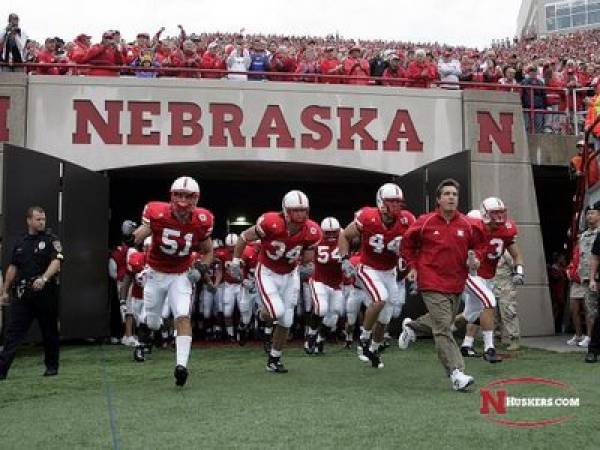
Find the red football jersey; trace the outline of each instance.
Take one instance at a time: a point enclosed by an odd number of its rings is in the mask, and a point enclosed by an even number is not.
[[[495,277],[498,261],[503,254],[506,248],[514,243],[518,232],[516,224],[510,219],[496,229],[492,231],[488,229],[481,219],[467,217],[468,221],[472,224],[478,240],[482,243],[482,247],[477,246],[480,259],[480,266],[478,270],[478,275],[485,279],[491,279]]]
[[[214,257],[220,260],[223,270],[222,281],[225,282],[234,284],[238,284],[242,281],[232,277],[229,271],[232,258],[233,258],[233,248],[221,247],[215,250]]]
[[[260,253],[260,244],[256,243],[249,243],[246,247],[241,257],[243,264],[243,273],[245,279],[254,279],[255,275],[255,269],[258,262],[258,257]]]
[[[127,271],[126,263],[129,247],[125,245],[119,245],[111,252],[110,257],[115,261],[117,269],[117,281],[122,281]]]
[[[199,248],[199,243],[211,236],[214,221],[212,213],[204,208],[195,208],[189,222],[183,223],[176,219],[172,212],[170,204],[163,202],[150,202],[145,206],[142,218],[143,222],[149,225],[152,231],[152,245],[149,252],[147,262],[150,267],[160,272],[167,273],[183,273],[191,266],[191,252]]]
[[[400,246],[402,237],[410,225],[415,222],[415,218],[413,214],[406,210],[401,211],[401,217],[397,219],[390,227],[384,224],[378,208],[374,207],[366,207],[361,209],[355,221],[359,230],[361,231],[361,257],[360,262],[377,270],[391,270],[398,264]]]
[[[335,289],[340,289],[343,279],[343,275],[341,267],[341,258],[339,254],[337,239],[333,240],[327,240],[323,239],[317,246],[314,258],[314,263],[315,267],[314,272],[311,277],[314,281],[322,282]]]
[[[143,297],[143,287],[136,280],[134,276],[144,270],[146,263],[146,255],[144,252],[134,251],[128,253],[127,262],[127,271],[131,276],[133,280],[131,290],[131,295],[133,298],[142,299]]]
[[[258,232],[261,237],[261,250],[259,256],[259,262],[271,270],[280,274],[291,273],[298,264],[304,250],[315,248],[322,236],[319,226],[314,222],[307,219],[298,232],[290,236],[288,230],[283,214],[276,212],[269,212],[262,215],[258,220],[256,226]]]

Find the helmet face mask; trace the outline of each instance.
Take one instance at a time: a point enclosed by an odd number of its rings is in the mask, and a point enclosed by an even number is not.
[[[376,197],[377,206],[382,213],[395,218],[399,217],[402,211],[404,198],[403,193],[400,187],[393,183],[386,183],[379,188]]]
[[[309,207],[309,202],[307,197],[302,191],[294,190],[287,193],[284,197],[282,203],[282,208],[286,221],[291,223],[302,224],[308,219]]]
[[[187,214],[192,212],[197,205],[200,193],[198,184],[193,178],[184,176],[175,180],[171,187],[171,204],[175,213],[182,214]]]
[[[506,223],[507,219],[507,211],[503,201],[496,197],[491,197],[486,199],[482,202],[480,210],[481,212],[481,217],[484,223],[489,224],[493,226],[498,226]]]
[[[339,222],[336,218],[332,217],[326,217],[321,223],[321,228],[323,232],[324,239],[328,241],[337,241],[341,230]]]
[[[234,247],[237,243],[238,239],[238,235],[234,233],[231,233],[227,235],[225,239],[225,246],[230,247]]]

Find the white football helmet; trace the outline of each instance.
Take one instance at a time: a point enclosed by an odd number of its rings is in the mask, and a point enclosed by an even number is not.
[[[284,195],[282,202],[282,210],[287,221],[302,224],[308,219],[309,203],[308,197],[302,192],[298,190],[293,190]]]
[[[489,197],[484,199],[480,207],[481,216],[484,223],[502,224],[506,222],[507,216],[506,212],[506,208],[503,202],[500,198],[494,197]]]
[[[212,240],[213,248],[214,249],[215,249],[219,248],[223,246],[223,244],[221,240],[217,238],[216,238]]]
[[[478,209],[473,209],[467,213],[467,216],[476,219],[482,219],[482,215],[480,210]]]
[[[323,232],[326,239],[337,240],[340,232],[340,225],[338,220],[334,217],[327,217],[321,221],[321,228]]]
[[[225,239],[225,246],[230,247],[234,247],[236,244],[238,240],[238,235],[234,233],[231,233],[227,235]]]
[[[402,189],[397,184],[391,183],[386,183],[377,190],[376,201],[377,206],[382,213],[386,213],[392,216],[398,216],[402,210],[402,203],[404,200]]]
[[[171,203],[174,210],[178,212],[191,212],[196,206],[198,202],[200,194],[199,184],[192,178],[187,176],[183,176],[176,179],[173,183],[170,190],[171,194]]]

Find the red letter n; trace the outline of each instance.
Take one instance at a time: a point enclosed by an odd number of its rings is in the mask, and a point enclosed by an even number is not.
[[[504,390],[500,390],[496,391],[497,397],[494,397],[493,393],[488,390],[489,389],[480,389],[481,399],[480,414],[489,414],[490,408],[490,404],[496,412],[496,413],[501,414],[506,414],[506,402],[507,392]]]
[[[502,154],[514,154],[514,143],[512,137],[513,113],[499,113],[500,125],[494,120],[490,112],[484,111],[477,111],[477,121],[479,125],[479,130],[478,153],[492,153],[492,138]]]
[[[122,137],[119,130],[120,114],[123,108],[123,101],[105,101],[105,107],[108,117],[105,122],[102,117],[94,105],[90,100],[74,100],[73,106],[76,113],[76,130],[72,137],[72,144],[91,144],[91,135],[88,129],[88,124],[92,125],[100,137],[104,144],[122,144]]]

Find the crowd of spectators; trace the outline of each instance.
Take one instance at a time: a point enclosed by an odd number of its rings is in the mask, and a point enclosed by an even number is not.
[[[520,39],[495,41],[489,49],[481,50],[460,46],[453,47],[438,43],[348,39],[332,35],[322,37],[227,33],[188,33],[179,24],[179,36],[164,36],[164,27],[153,34],[141,32],[133,39],[127,39],[117,30],[105,31],[98,43],[93,44],[89,35],[82,33],[70,41],[50,36],[42,44],[28,38],[19,26],[17,14],[11,14],[6,30],[0,34],[1,59],[5,63],[35,63],[48,65],[26,66],[29,73],[55,75],[74,75],[205,78],[226,78],[240,80],[267,80],[355,84],[359,85],[380,84],[393,86],[458,88],[457,82],[477,83],[467,87],[475,89],[521,91],[524,108],[539,110],[526,116],[526,124],[538,132],[563,132],[572,125],[569,112],[584,111],[600,77],[600,52],[596,51],[600,37],[600,29],[581,31],[569,34],[556,34],[540,38],[530,36]],[[521,89],[521,86],[545,87],[554,89]],[[125,65],[136,69],[123,69]],[[85,65],[81,69],[73,65]]]

